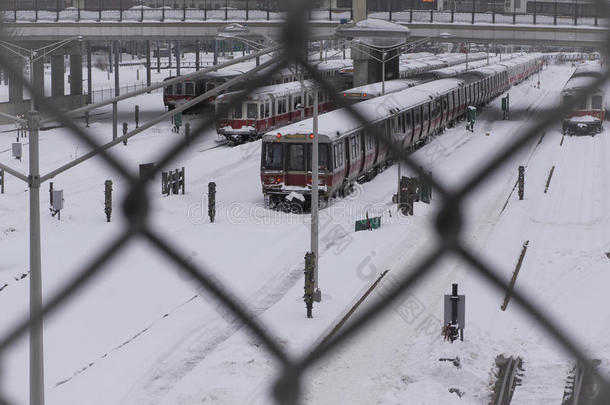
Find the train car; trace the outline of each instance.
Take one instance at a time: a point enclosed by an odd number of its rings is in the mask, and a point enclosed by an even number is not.
[[[339,96],[351,104],[365,100],[376,98],[385,94],[389,94],[439,79],[453,77],[468,70],[475,69],[483,67],[487,65],[487,60],[478,60],[480,61],[469,62],[467,70],[465,63],[453,66],[422,73],[411,78],[407,79],[386,80],[385,85],[380,82],[349,89],[339,93]],[[493,57],[489,59],[494,63],[498,57]]]
[[[468,106],[484,104],[504,91],[518,80],[509,75],[520,75],[523,70],[532,75],[539,67],[540,55],[523,56],[515,60],[516,66],[495,65],[466,72],[453,78],[443,79],[413,87],[393,94],[379,97],[356,104],[354,108],[385,136],[399,147],[407,149],[423,143],[430,136],[441,132],[444,128],[464,114]],[[338,109],[319,116],[318,136],[319,148],[319,186],[321,205],[326,205],[329,200],[349,193],[355,182],[369,180],[391,163],[389,151],[384,144],[367,132],[363,125],[344,109]],[[266,205],[271,208],[300,211],[309,209],[311,189],[311,155],[313,132],[313,119],[307,119],[267,133],[263,136],[260,177]]]
[[[468,55],[459,53],[453,54],[443,54],[431,57],[405,61],[401,61],[399,68],[399,75],[401,79],[411,78],[411,77],[430,71],[449,67],[461,64],[469,63],[487,59],[487,53],[482,52],[478,53],[473,53]]]
[[[200,77],[164,87],[163,98],[164,104],[168,110],[172,110],[176,106],[187,102],[219,86],[248,72],[256,66],[255,62],[246,62],[212,72],[205,73]],[[352,76],[347,72],[352,66],[351,60],[332,60],[314,64],[321,74],[326,77],[332,77],[339,76],[349,78]],[[265,84],[269,85],[287,83],[300,80],[299,74],[293,69],[289,68],[285,68],[276,73],[273,78]],[[190,113],[197,112],[207,108],[213,108],[216,96],[212,96],[192,107],[185,112]],[[233,86],[226,90],[230,92],[242,89],[246,83],[241,83]],[[257,75],[262,75],[273,67],[269,67],[260,71]],[[165,79],[165,81],[175,78],[173,76]],[[306,74],[305,79],[310,78]]]
[[[271,130],[308,117],[312,116],[314,107],[314,94],[315,82],[308,80],[303,82],[303,87],[298,81],[262,87],[254,91],[247,98],[240,97],[240,92],[234,92],[223,94],[216,99],[216,108],[218,112],[226,110],[227,104],[235,97],[241,99],[240,104],[227,111],[217,121],[216,126],[218,134],[225,137],[229,145],[234,145],[257,139],[263,134]],[[327,91],[319,90],[318,95],[318,112],[322,113],[332,110],[333,106],[332,99]],[[340,77],[335,77],[330,80],[336,88],[343,89],[347,88],[352,84],[348,78]]]
[[[603,89],[597,89],[587,95],[585,99],[569,111],[563,118],[563,123],[562,127],[565,134],[588,134],[593,135],[602,131],[605,117],[605,99]],[[561,94],[563,106],[570,103],[577,97],[581,95],[584,89],[588,87],[597,79],[601,77],[602,73],[600,64],[594,63],[588,63],[579,66],[575,71],[564,87]]]

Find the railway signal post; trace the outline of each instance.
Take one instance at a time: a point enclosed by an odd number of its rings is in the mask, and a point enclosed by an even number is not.
[[[465,327],[465,295],[458,295],[458,284],[454,283],[452,286],[452,291],[451,295],[444,295],[444,323],[446,330],[444,331],[452,344],[459,337],[462,342],[463,340],[463,330]]]

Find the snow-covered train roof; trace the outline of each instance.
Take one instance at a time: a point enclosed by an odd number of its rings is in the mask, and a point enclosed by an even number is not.
[[[363,101],[354,105],[353,108],[369,122],[374,123],[394,115],[398,111],[404,111],[429,101],[458,87],[465,82],[458,77],[456,78],[441,79],[413,87],[394,93]],[[340,136],[359,130],[362,125],[345,109],[338,109],[319,116],[319,133],[321,137],[325,136],[332,140]],[[277,140],[277,134],[286,135],[295,134],[304,135],[313,133],[313,118],[308,119],[282,127],[267,134],[263,138],[267,140]],[[502,63],[500,64],[490,65],[480,69],[480,74],[489,75],[509,68]],[[521,64],[539,58],[541,54],[533,54],[516,58]]]
[[[572,76],[572,77],[581,76],[601,76],[602,72],[601,66],[596,62],[592,63],[584,63],[578,66],[577,67]]]
[[[302,90],[301,83],[298,81],[291,81],[293,82],[264,86],[259,88],[250,93],[246,100],[257,100],[265,98],[270,95],[277,97],[281,97],[296,94],[300,94]],[[217,97],[216,101],[221,102],[226,99],[242,93],[239,91],[232,92],[223,94]],[[307,89],[312,89],[315,83],[311,80],[307,80],[303,82],[303,86]]]
[[[435,94],[424,91],[411,91],[414,89],[408,89],[403,91],[365,101],[358,103],[353,106],[367,121],[374,123],[393,115],[396,109],[402,110],[419,105],[430,100]],[[356,120],[346,109],[339,109],[320,115],[318,119],[319,132],[320,137],[326,137],[332,140],[338,136],[358,130],[361,126],[360,121]],[[311,134],[313,131],[313,118],[308,119],[282,127],[265,135],[263,139],[272,140],[276,140],[277,134],[285,135],[298,134]]]
[[[350,96],[367,97],[367,95],[374,97],[380,96],[382,91],[382,83],[380,82],[361,86],[340,92],[348,99]],[[420,84],[420,81],[416,79],[398,79],[394,80],[387,80],[385,83],[385,89],[388,94],[406,89],[414,86]]]

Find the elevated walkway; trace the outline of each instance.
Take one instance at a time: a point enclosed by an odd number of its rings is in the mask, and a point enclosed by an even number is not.
[[[197,40],[215,37],[219,29],[231,21],[247,25],[251,33],[255,33],[277,38],[281,33],[282,20],[237,20],[177,21],[167,20],[165,21],[133,21],[111,22],[82,21],[32,22],[11,22],[3,24],[13,36],[27,41],[38,40],[61,40],[81,35],[86,40]],[[462,42],[497,43],[521,45],[547,45],[600,48],[606,42],[608,31],[605,27],[586,25],[557,25],[493,23],[437,22],[398,22],[410,29],[412,38],[436,37],[441,33],[450,33],[452,38],[443,42]],[[339,24],[335,21],[311,21],[312,36],[320,38],[328,38],[333,36]]]

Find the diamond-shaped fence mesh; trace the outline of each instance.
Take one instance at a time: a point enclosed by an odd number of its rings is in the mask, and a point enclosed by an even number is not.
[[[34,88],[26,79],[22,84],[33,96],[41,110],[50,115],[68,129],[71,134],[99,153],[100,157],[132,186],[122,207],[130,225],[111,244],[95,254],[60,290],[48,299],[41,313],[34,313],[0,338],[0,361],[15,343],[26,335],[31,326],[65,307],[73,297],[97,276],[105,271],[107,263],[125,249],[131,239],[142,238],[174,263],[173,271],[186,273],[203,289],[243,324],[248,331],[262,344],[279,365],[274,390],[275,397],[280,404],[293,404],[299,402],[303,374],[317,362],[363,332],[367,326],[424,278],[432,275],[432,267],[447,255],[455,255],[470,265],[473,271],[499,290],[505,291],[509,284],[499,276],[500,272],[467,246],[461,234],[464,219],[461,209],[466,195],[474,191],[513,156],[528,145],[591,92],[606,83],[610,76],[607,71],[569,104],[539,116],[537,121],[482,167],[478,168],[457,190],[451,190],[443,186],[441,179],[431,178],[416,159],[388,138],[351,106],[338,96],[330,81],[321,75],[302,54],[308,43],[308,2],[292,0],[287,3],[282,48],[272,60],[272,68],[250,80],[242,94],[242,99],[263,84],[281,68],[299,63],[317,83],[331,95],[336,106],[344,108],[365,126],[367,133],[392,149],[394,157],[406,165],[420,176],[428,179],[441,200],[435,224],[438,242],[436,247],[391,287],[381,299],[368,306],[335,336],[301,358],[291,357],[274,338],[262,322],[249,312],[246,305],[213,277],[213,271],[191,262],[157,230],[151,226],[146,184],[155,173],[150,171],[147,178],[135,178],[126,165],[110,149],[98,144],[86,130],[76,125],[70,117],[44,98],[41,89]],[[569,353],[583,365],[588,365],[588,355],[580,343],[570,338],[560,323],[555,322],[527,296],[518,291],[513,291],[513,299]],[[217,118],[239,103],[241,98],[233,98],[231,102],[191,131],[191,141],[203,136],[205,130],[211,127]],[[184,140],[177,143],[158,159],[157,171],[174,160],[188,148],[188,141]],[[607,403],[610,396],[610,384],[595,369],[589,369],[599,381],[602,389],[597,404]],[[14,77],[20,77],[20,69],[7,57],[0,57],[0,65]],[[608,3],[598,0],[597,5],[601,16],[609,16]],[[0,392],[0,405],[8,403]],[[610,38],[604,53],[609,54]],[[0,377],[9,370],[3,369]]]

